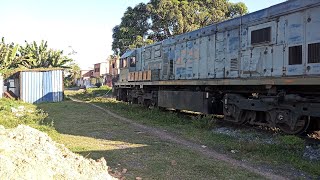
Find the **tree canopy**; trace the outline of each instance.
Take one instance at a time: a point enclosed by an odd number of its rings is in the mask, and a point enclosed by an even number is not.
[[[73,60],[68,57],[63,55],[63,51],[57,50],[49,49],[46,41],[43,41],[38,45],[35,41],[31,43],[26,42],[24,46],[15,45],[13,42],[8,44],[4,41],[4,37],[0,43],[0,71],[3,73],[9,72],[17,68],[22,69],[48,68],[70,68],[72,64]]]
[[[247,6],[243,2],[236,3],[232,3],[227,0],[150,0],[148,4],[141,3],[134,7],[128,7],[121,20],[121,23],[113,28],[113,39],[112,48],[115,53],[124,53],[126,49],[130,49],[143,46],[158,41],[165,39],[172,36],[192,31],[208,25],[245,14],[248,12]]]

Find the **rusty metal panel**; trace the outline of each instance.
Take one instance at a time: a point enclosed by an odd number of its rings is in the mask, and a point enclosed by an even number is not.
[[[150,70],[146,71],[147,76],[146,74],[146,79],[147,81],[151,81],[152,76],[151,75],[151,70]]]
[[[139,73],[138,72],[134,72],[134,81],[138,81],[139,75]]]
[[[61,70],[52,70],[48,71],[30,71],[20,72],[20,85],[21,83],[20,92],[20,99],[26,102],[30,103],[53,102],[58,102],[63,100],[63,71]]]
[[[140,71],[138,73],[138,80],[136,81],[143,81],[143,73],[144,72]]]
[[[148,75],[148,71],[143,71],[142,74],[142,79],[143,81],[147,81],[148,80],[147,75]]]
[[[131,81],[134,81],[134,72],[129,72],[128,79],[129,83]]]
[[[210,107],[211,99],[211,98],[208,93],[204,92],[199,92],[179,91],[159,91],[158,94],[158,106],[163,107],[172,108],[182,110],[188,110],[198,112],[202,112],[208,114],[211,110],[211,105]]]

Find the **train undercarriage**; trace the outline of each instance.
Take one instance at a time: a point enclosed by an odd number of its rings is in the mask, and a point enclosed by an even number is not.
[[[136,104],[141,104],[149,107],[154,106],[199,112],[206,114],[215,114],[224,116],[224,120],[239,124],[247,124],[271,127],[276,127],[288,134],[299,134],[304,132],[309,128],[319,130],[320,106],[320,90],[318,86],[296,86],[298,87],[290,86],[189,86],[187,85],[183,86],[167,85],[163,86],[159,85],[154,86],[150,85],[146,86],[138,85],[122,85],[115,87],[115,92],[118,100],[120,100]]]

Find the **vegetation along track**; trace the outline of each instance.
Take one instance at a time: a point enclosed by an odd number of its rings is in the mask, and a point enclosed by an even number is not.
[[[97,105],[76,99],[72,98],[69,98],[73,101],[81,103],[87,103],[120,120],[120,121],[128,123],[161,139],[170,141],[188,148],[200,153],[209,158],[213,158],[230,164],[233,166],[243,168],[249,171],[263,176],[269,179],[286,179],[286,178],[257,168],[243,162],[230,158],[223,154],[221,154],[211,149],[204,148],[199,144],[180,138],[177,137],[170,133],[162,131],[158,129],[150,127],[134,122],[131,120],[127,118],[125,118],[106,109]]]

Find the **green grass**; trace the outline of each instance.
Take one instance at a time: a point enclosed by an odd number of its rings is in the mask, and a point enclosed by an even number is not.
[[[274,138],[275,142],[280,142],[275,144],[270,144],[240,140],[237,138],[222,134],[220,134],[207,130],[205,130],[216,125],[212,120],[205,119],[203,124],[198,121],[202,119],[191,120],[190,118],[180,117],[175,112],[164,112],[158,109],[153,109],[149,110],[140,106],[117,101],[113,99],[101,98],[86,94],[79,93],[72,96],[83,100],[87,100],[100,106],[104,107],[124,116],[132,119],[140,123],[155,127],[160,127],[169,131],[174,132],[179,136],[205,145],[220,152],[228,154],[237,159],[245,159],[255,164],[266,165],[271,165],[275,167],[275,169],[279,169],[279,174],[283,170],[294,168],[307,173],[314,177],[320,177],[320,162],[307,160],[303,158],[304,141],[295,136],[286,136],[278,135]],[[238,152],[234,154],[230,153],[231,150],[237,150]],[[92,95],[96,90],[92,90]],[[254,132],[251,136],[255,136]]]
[[[35,105],[16,100],[12,99],[11,99],[4,98],[0,99],[0,125],[4,126],[6,128],[14,128],[18,126],[20,124],[28,125],[39,130],[47,133],[53,137],[58,137],[59,135],[52,126],[52,124],[46,124],[45,125],[44,120],[47,116],[47,114],[42,111],[43,110],[37,108]]]
[[[101,157],[105,157],[109,166],[115,171],[122,171],[124,168],[128,170],[125,176],[129,179],[133,179],[140,176],[144,179],[252,179],[263,178],[240,168],[234,168],[224,162],[220,162],[214,159],[209,159],[190,150],[170,142],[164,141],[141,130],[133,127],[129,123],[124,123],[102,112],[102,111],[87,104],[69,101],[65,101],[60,103],[52,103],[40,104],[39,107],[45,110],[49,115],[45,122],[49,124],[53,124],[55,128],[62,135],[56,141],[64,144],[73,151],[87,157],[97,159]],[[174,117],[174,114],[168,116],[164,113],[160,113],[162,116],[158,118],[169,117]],[[164,121],[161,124],[172,124],[172,120]],[[157,124],[155,119],[154,123]],[[179,123],[184,124],[184,122]]]

